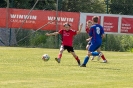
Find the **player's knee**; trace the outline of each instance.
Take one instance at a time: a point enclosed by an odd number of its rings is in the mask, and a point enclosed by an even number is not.
[[[91,56],[91,52],[88,52],[88,56]]]
[[[60,53],[63,53],[64,49],[60,49]]]

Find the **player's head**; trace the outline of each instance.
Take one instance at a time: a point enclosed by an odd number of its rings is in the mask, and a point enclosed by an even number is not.
[[[65,30],[69,30],[71,26],[68,22],[67,23],[63,23],[65,24],[63,25],[65,29]]]
[[[86,24],[88,27],[92,26],[92,21],[90,20],[88,20]]]
[[[94,23],[98,23],[99,16],[98,18],[98,16],[94,16],[93,15],[92,20]]]

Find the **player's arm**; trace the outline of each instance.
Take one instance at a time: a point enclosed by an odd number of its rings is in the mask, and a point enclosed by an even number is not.
[[[105,38],[105,34],[102,34],[102,38]]]
[[[101,33],[102,33],[101,37],[104,38],[105,38],[105,35],[103,27],[102,28]]]
[[[52,33],[47,33],[44,35],[49,36],[58,35],[60,33],[58,32],[54,32]]]
[[[78,29],[77,34],[79,34],[80,33],[82,29],[83,23],[79,25],[79,31]]]
[[[91,40],[92,37],[90,37],[86,39],[87,42]]]

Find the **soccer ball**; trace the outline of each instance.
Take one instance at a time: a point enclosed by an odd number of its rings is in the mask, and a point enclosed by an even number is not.
[[[48,54],[44,54],[42,57],[42,60],[47,61],[51,58],[50,57]]]

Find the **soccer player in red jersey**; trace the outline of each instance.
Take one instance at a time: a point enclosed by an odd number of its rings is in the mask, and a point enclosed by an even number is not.
[[[58,56],[59,57],[54,59],[59,63],[60,63],[63,52],[63,51],[67,49],[68,52],[71,53],[78,63],[79,66],[80,64],[80,60],[76,54],[75,53],[73,47],[73,38],[75,35],[80,33],[83,25],[82,23],[79,27],[79,30],[78,31],[71,29],[71,25],[69,23],[65,23],[64,25],[64,29],[59,30],[58,32],[50,33],[46,33],[47,36],[49,36],[61,34],[62,38],[62,41],[60,49]]]
[[[90,31],[90,27],[93,25],[91,20],[88,20],[86,23],[86,33],[88,34]],[[89,37],[89,38],[85,40],[88,42],[86,46],[86,50],[88,50],[89,47],[91,43],[91,41],[90,43],[91,37]],[[92,56],[91,60],[94,60],[94,56]]]
[[[87,25],[86,28],[86,33],[88,34],[90,32],[90,28],[92,25],[92,21],[90,20],[88,20],[86,24]],[[86,47],[87,51],[90,44],[91,37],[90,37],[87,39],[85,40],[89,42],[88,43]]]

